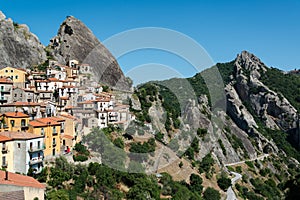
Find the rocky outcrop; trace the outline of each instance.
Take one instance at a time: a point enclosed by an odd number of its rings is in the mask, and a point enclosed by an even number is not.
[[[50,44],[47,48],[52,56],[57,60],[62,63],[66,63],[69,59],[75,59],[82,63],[87,63],[94,67],[95,76],[96,80],[114,87],[121,89],[128,90],[130,86],[119,66],[116,60],[109,51],[104,46],[95,36],[90,29],[85,26],[81,21],[77,19],[72,16],[68,16],[67,18],[61,25],[56,36],[50,40]]]
[[[265,73],[268,69],[258,58],[249,52],[244,51],[236,58],[235,65],[235,82],[230,83],[235,89],[242,102],[247,103],[251,106],[256,113],[264,122],[266,126],[273,129],[277,129],[288,130],[296,126],[296,121],[297,111],[289,102],[285,97],[271,90],[265,85],[260,81],[261,73]]]
[[[44,46],[40,42],[38,38],[31,32],[27,26],[22,24],[18,24],[12,21],[12,19],[6,19],[6,17],[0,10],[0,67],[2,68],[8,66],[22,68],[30,67],[34,65],[37,65],[43,62],[47,59],[46,54],[44,50]]]

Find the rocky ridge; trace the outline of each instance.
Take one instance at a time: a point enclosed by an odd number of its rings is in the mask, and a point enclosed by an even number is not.
[[[31,33],[27,25],[22,24],[18,24],[9,18],[7,19],[5,15],[0,11],[0,67],[2,68],[8,66],[20,68],[24,68],[34,66],[32,65],[37,65],[43,62],[47,59],[46,52],[44,51],[44,47],[40,42],[36,35]]]
[[[94,67],[95,76],[96,80],[114,87],[121,89],[127,90],[130,88],[130,84],[125,77],[118,63],[109,51],[95,36],[89,28],[84,25],[81,21],[72,16],[68,16],[65,21],[61,24],[56,36],[50,40],[50,43],[47,49],[52,57],[62,63],[66,63],[68,60],[75,59],[82,63],[87,63]]]

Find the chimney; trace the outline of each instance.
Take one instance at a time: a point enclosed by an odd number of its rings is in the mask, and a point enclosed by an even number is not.
[[[5,180],[8,180],[9,176],[8,178],[9,174],[8,171],[5,171]]]

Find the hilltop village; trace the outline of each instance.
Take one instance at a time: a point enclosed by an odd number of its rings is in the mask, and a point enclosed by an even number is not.
[[[44,71],[34,69],[23,69],[8,67],[0,69],[0,149],[1,167],[7,171],[14,173],[27,174],[29,169],[36,173],[40,173],[44,166],[46,160],[50,160],[58,156],[70,153],[76,144],[80,142],[84,134],[88,134],[91,128],[97,127],[102,128],[106,127],[110,124],[126,127],[133,117],[129,111],[129,106],[117,100],[109,88],[94,81],[92,76],[93,72],[92,66],[86,64],[82,64],[75,60],[70,60],[66,66],[51,60]]]

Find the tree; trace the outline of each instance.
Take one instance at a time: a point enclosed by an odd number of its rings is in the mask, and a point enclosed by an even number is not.
[[[200,194],[202,193],[203,187],[202,185],[203,181],[201,177],[199,175],[195,174],[191,174],[190,179],[190,183],[189,188],[192,192]]]
[[[228,178],[223,176],[217,180],[218,185],[222,190],[227,191],[227,190],[231,185],[231,180]]]
[[[54,190],[50,192],[47,195],[47,199],[52,200],[69,200],[69,196],[67,191],[65,190]]]
[[[204,200],[220,200],[221,198],[220,193],[216,190],[210,187],[209,187],[204,191],[203,196]]]

